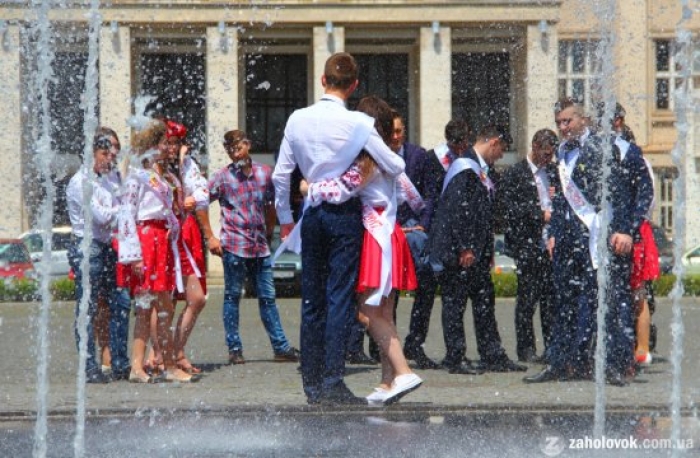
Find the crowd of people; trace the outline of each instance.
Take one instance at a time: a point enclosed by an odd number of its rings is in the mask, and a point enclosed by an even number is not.
[[[549,128],[536,131],[527,156],[500,174],[495,169],[512,139],[501,126],[486,125],[473,132],[465,121],[454,118],[444,127],[445,142],[429,151],[407,142],[403,117],[378,96],[363,97],[354,112],[345,106],[359,83],[357,63],[349,53],[336,53],[327,60],[321,80],[325,93],[317,103],[294,112],[288,120],[274,170],[250,158],[251,141],[242,129],[226,132],[222,143],[231,162],[206,179],[188,150],[186,126],[158,115],[133,136],[127,159],[117,165],[120,143],[114,130],[101,126],[94,135],[92,168],[83,167],[71,180],[66,192],[74,239],[69,255],[77,286],[78,304],[87,303],[87,333],[76,325],[76,341],[87,340],[86,376],[88,384],[128,379],[132,383],[170,382],[191,383],[200,380],[202,371],[187,358],[187,341],[206,302],[205,249],[222,259],[224,271],[223,326],[230,364],[245,364],[239,329],[239,304],[246,277],[256,285],[261,319],[269,337],[275,362],[300,362],[302,385],[309,404],[389,405],[421,386],[424,380],[411,369],[444,369],[453,375],[527,371],[526,363],[542,363],[545,369],[523,380],[527,383],[593,378],[599,301],[606,304],[605,376],[609,384],[625,386],[641,364],[650,364],[647,283],[659,276],[658,259],[649,223],[653,197],[652,173],[624,120],[625,112],[618,103],[614,109],[610,145],[577,100],[560,99],[552,113],[561,138]],[[278,221],[284,249],[300,250],[303,262],[300,350],[290,345],[281,324],[275,298],[270,241]],[[515,316],[517,362],[509,358],[499,337],[492,272],[495,232],[504,231],[507,253],[516,260],[518,283]],[[381,379],[367,397],[357,397],[344,383],[345,363],[381,363]],[[424,348],[437,287],[442,292],[442,327],[446,353],[440,364],[427,356]],[[399,291],[415,291],[408,332],[402,346],[395,320]],[[467,360],[464,315],[470,299],[479,361]],[[219,202],[221,233],[213,234],[209,218],[209,203]],[[538,353],[533,318],[539,304],[543,350]],[[131,356],[126,351],[132,302],[135,316]],[[101,309],[109,312],[108,331],[96,332]],[[371,336],[370,355],[364,354],[364,331]],[[303,195],[303,209],[293,209],[296,194]],[[186,304],[175,320],[176,300]],[[89,299],[82,301],[83,285],[89,285]]]

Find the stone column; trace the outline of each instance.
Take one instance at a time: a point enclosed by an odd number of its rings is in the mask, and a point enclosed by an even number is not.
[[[20,75],[21,70],[20,41],[19,26],[10,24],[0,35],[0,106],[4,112],[2,129],[0,129],[0,142],[3,146],[0,156],[0,168],[3,172],[3,178],[0,182],[0,195],[2,196],[3,208],[0,214],[0,237],[16,237],[28,226],[23,197],[23,166],[21,134],[22,130],[21,94]]]
[[[223,36],[217,27],[208,27],[206,33],[207,48],[206,63],[206,126],[209,176],[227,164],[229,160],[222,146],[223,136],[229,130],[240,128],[239,109],[239,66],[238,59],[239,55],[237,31],[235,27],[228,27]],[[208,272],[214,282],[224,274],[220,258],[213,256],[208,256]],[[218,203],[213,203],[210,208],[210,219],[214,234],[218,236],[220,231],[220,209]]]
[[[313,99],[311,103],[318,101],[323,94],[323,88],[320,80],[324,70],[325,63],[330,56],[335,53],[344,51],[344,28],[333,26],[330,34],[326,26],[313,27],[313,65],[311,78],[313,82]]]
[[[525,73],[522,80],[524,92],[521,98],[521,105],[517,107],[520,142],[517,146],[521,157],[529,151],[532,138],[537,131],[543,128],[554,128],[554,119],[553,108],[557,98],[557,65],[558,43],[556,26],[549,24],[544,34],[540,29],[538,24],[526,25],[526,54]]]
[[[650,115],[654,107],[654,99],[648,94],[649,82],[649,72],[644,69],[655,69],[655,62],[653,53],[648,52],[651,45],[647,31],[648,11],[647,0],[628,0],[617,2],[617,17],[625,19],[615,21],[615,45],[613,50],[615,62],[616,76],[616,94],[618,102],[622,104],[626,111],[626,123],[633,129],[637,144],[643,146],[649,143]]]
[[[451,29],[447,27],[440,27],[437,34],[433,33],[432,27],[421,27],[419,41],[418,111],[417,115],[418,129],[417,143],[429,149],[444,141],[444,128],[451,117],[452,92],[451,57]]]
[[[116,131],[123,147],[130,144],[131,131],[127,121],[133,110],[131,105],[132,81],[131,48],[131,35],[129,26],[119,26],[114,31],[108,23],[102,27],[100,34],[99,53],[99,70],[100,124],[112,128]]]

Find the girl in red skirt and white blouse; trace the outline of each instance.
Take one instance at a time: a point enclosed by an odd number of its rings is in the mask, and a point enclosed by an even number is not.
[[[180,226],[172,208],[176,203],[172,186],[163,178],[167,164],[166,127],[162,121],[152,120],[146,127],[135,135],[132,142],[135,155],[125,181],[122,203],[119,214],[119,262],[132,265],[137,285],[134,292],[136,316],[132,352],[132,366],[129,381],[137,383],[147,383],[154,380],[144,371],[143,364],[148,337],[151,308],[155,308],[157,315],[157,341],[162,350],[164,370],[162,381],[190,382],[197,381],[194,377],[177,367],[172,336],[170,329],[173,317],[172,292],[176,285],[181,292],[184,288],[181,280],[177,248]]]

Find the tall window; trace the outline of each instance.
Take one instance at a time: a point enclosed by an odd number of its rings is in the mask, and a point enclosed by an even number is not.
[[[681,82],[679,65],[676,61],[676,46],[674,41],[661,39],[654,42],[655,50],[655,94],[656,108],[660,110],[674,110],[674,103],[672,91],[680,86]],[[693,53],[694,56],[691,69],[691,87],[700,88],[700,57]],[[695,43],[693,48],[698,49]]]
[[[408,118],[409,101],[408,96],[408,56],[404,54],[365,54],[353,53],[357,62],[359,71],[359,86],[349,101],[349,106],[354,108],[361,97],[368,95],[374,95],[383,99],[406,119]]]
[[[473,131],[477,132],[483,126],[492,124],[502,126],[509,130],[510,126],[511,74],[510,57],[508,53],[468,52],[470,53],[455,53],[452,57],[452,117],[464,119]]]
[[[256,153],[277,153],[282,139],[287,119],[294,110],[305,107],[308,103],[307,90],[307,55],[287,55],[247,54],[246,59],[245,77],[246,81],[246,130],[253,143],[252,151]]]
[[[598,44],[598,40],[588,40],[584,41],[576,40],[561,40],[559,44],[558,67],[558,97],[571,97],[584,104],[586,110],[590,112],[594,101],[594,93],[596,89],[596,75],[600,69],[600,64],[595,55],[595,51]]]
[[[666,230],[669,234],[673,234],[673,181],[678,175],[674,168],[660,168],[654,170],[656,183],[655,190],[655,198],[657,215],[656,219],[659,225]]]

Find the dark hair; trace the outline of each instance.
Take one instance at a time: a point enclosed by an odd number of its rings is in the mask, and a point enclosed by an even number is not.
[[[489,125],[481,127],[476,138],[480,141],[487,141],[494,138],[497,138],[503,142],[508,146],[512,143],[512,139],[509,132],[503,126]]]
[[[247,135],[246,135],[245,131],[239,130],[232,130],[224,133],[224,144],[229,145],[235,146],[241,141],[247,139]]]
[[[470,134],[470,130],[468,125],[466,121],[459,119],[452,119],[447,123],[445,127],[444,134],[446,140],[448,144],[456,144],[461,143],[469,139]]]
[[[570,107],[574,107],[577,113],[582,116],[584,115],[583,111],[583,107],[580,101],[572,97],[563,97],[556,102],[554,106],[554,113],[555,115],[566,109]]]
[[[362,97],[359,102],[356,109],[361,112],[365,113],[375,119],[375,128],[386,144],[389,144],[391,140],[393,129],[394,111],[385,100],[373,95]]]
[[[119,139],[115,131],[107,126],[101,126],[96,129],[93,139],[93,151],[100,149],[111,149],[112,145],[111,138],[113,137],[117,142],[116,148],[120,150],[120,144]]]
[[[341,89],[348,89],[358,78],[358,69],[357,64],[353,56],[348,53],[342,52],[334,54],[327,59],[324,69],[324,74],[327,87]]]
[[[532,139],[532,144],[533,148],[536,147],[555,146],[559,144],[559,139],[557,135],[553,130],[544,128],[536,132]]]

